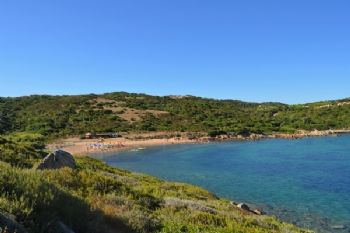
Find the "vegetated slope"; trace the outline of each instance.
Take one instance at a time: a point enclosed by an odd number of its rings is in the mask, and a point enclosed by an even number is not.
[[[163,181],[149,176],[133,173],[120,169],[112,168],[101,162],[87,157],[83,158],[76,158],[78,164],[77,169],[66,168],[57,170],[48,170],[40,171],[23,167],[28,158],[17,154],[19,148],[26,147],[28,151],[35,151],[35,146],[29,146],[28,135],[20,142],[14,142],[9,139],[5,139],[7,144],[18,146],[7,147],[7,156],[3,157],[3,151],[0,149],[0,163],[0,227],[4,227],[1,220],[1,216],[12,216],[12,221],[21,225],[29,232],[42,232],[55,233],[62,232],[62,225],[71,229],[78,233],[108,233],[112,232],[129,233],[150,233],[154,232],[167,233],[227,233],[238,232],[251,233],[264,232],[268,233],[279,232],[306,232],[289,224],[283,223],[272,217],[254,215],[239,209],[226,200],[218,198],[209,192],[194,186],[178,183]],[[10,163],[6,162],[12,154],[15,159]],[[38,157],[34,157],[33,161],[39,161]],[[0,230],[1,232],[14,232],[10,230],[5,231]]]
[[[0,161],[2,161],[21,168],[30,168],[40,159],[46,154],[43,150],[45,147],[43,140],[44,138],[40,135],[36,134],[20,133],[15,133],[4,137],[0,137]]]
[[[44,143],[48,137],[82,133],[87,131],[156,130],[205,130],[225,129],[225,122],[234,121],[241,122],[239,127],[244,127],[248,122],[245,117],[257,115],[258,109],[287,108],[289,106],[278,104],[250,104],[237,101],[222,101],[189,97],[184,98],[160,97],[121,93],[113,93],[99,96],[94,95],[78,96],[36,96],[0,99],[0,185],[0,227],[3,227],[3,216],[11,216],[11,221],[16,221],[30,232],[61,232],[62,225],[67,226],[77,232],[125,232],[146,233],[159,232],[168,233],[187,232],[191,233],[272,232],[306,232],[293,226],[279,221],[272,217],[252,215],[239,209],[226,200],[220,199],[205,190],[189,185],[163,181],[152,177],[128,172],[123,170],[112,168],[99,161],[88,158],[78,158],[78,169],[68,169],[37,171],[32,168],[46,155]],[[0,229],[1,233],[12,231]]]
[[[188,96],[181,97],[177,96],[170,96],[162,97],[119,92],[99,95],[59,96],[33,96],[13,98],[0,98],[0,132],[27,131],[40,133],[44,135],[66,135],[79,134],[91,131],[99,132],[104,131],[202,131],[206,132],[215,131],[222,131],[239,133],[248,131],[255,133],[288,132],[294,132],[298,130],[317,130],[350,128],[350,99],[323,102],[299,105],[287,105],[279,103],[249,103],[240,101],[207,99],[203,98]]]

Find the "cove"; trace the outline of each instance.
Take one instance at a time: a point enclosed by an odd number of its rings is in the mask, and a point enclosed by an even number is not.
[[[268,214],[274,215],[285,221],[320,232],[349,232],[350,224],[350,135],[342,135],[337,137],[325,137],[305,138],[297,140],[277,139],[271,139],[255,141],[233,141],[221,143],[217,143],[186,145],[176,145],[152,147],[145,150],[93,155],[95,157],[103,160],[110,165],[132,171],[144,173],[168,180],[188,183],[200,186],[209,190],[219,196],[239,202],[249,203],[263,209]]]

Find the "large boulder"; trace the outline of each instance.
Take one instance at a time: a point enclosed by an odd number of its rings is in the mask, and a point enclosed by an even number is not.
[[[37,168],[38,170],[53,169],[58,169],[62,168],[67,167],[74,169],[76,168],[76,163],[72,155],[69,153],[65,151],[62,150],[58,150],[46,156],[38,166]]]

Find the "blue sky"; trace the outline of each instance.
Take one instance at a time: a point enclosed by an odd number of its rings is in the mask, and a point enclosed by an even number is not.
[[[276,101],[290,103],[298,103],[350,97],[350,1],[334,0],[210,0],[93,0],[39,0],[2,0],[0,4],[0,96],[15,96],[33,94],[65,94],[98,93],[117,91],[139,92],[158,95],[179,94],[189,94],[207,97],[238,99],[249,101]]]

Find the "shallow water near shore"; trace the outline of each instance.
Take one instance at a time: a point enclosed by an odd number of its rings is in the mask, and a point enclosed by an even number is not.
[[[310,228],[318,232],[350,232],[350,134],[336,137],[325,137],[305,138],[297,140],[273,139],[254,141],[235,141],[220,143],[185,145],[160,146],[138,151],[130,151],[107,154],[97,154],[93,156],[102,159],[110,165],[134,171],[148,174],[169,180],[189,183],[203,187],[220,196],[239,202],[252,203],[269,214],[275,215],[281,219],[302,227]]]

